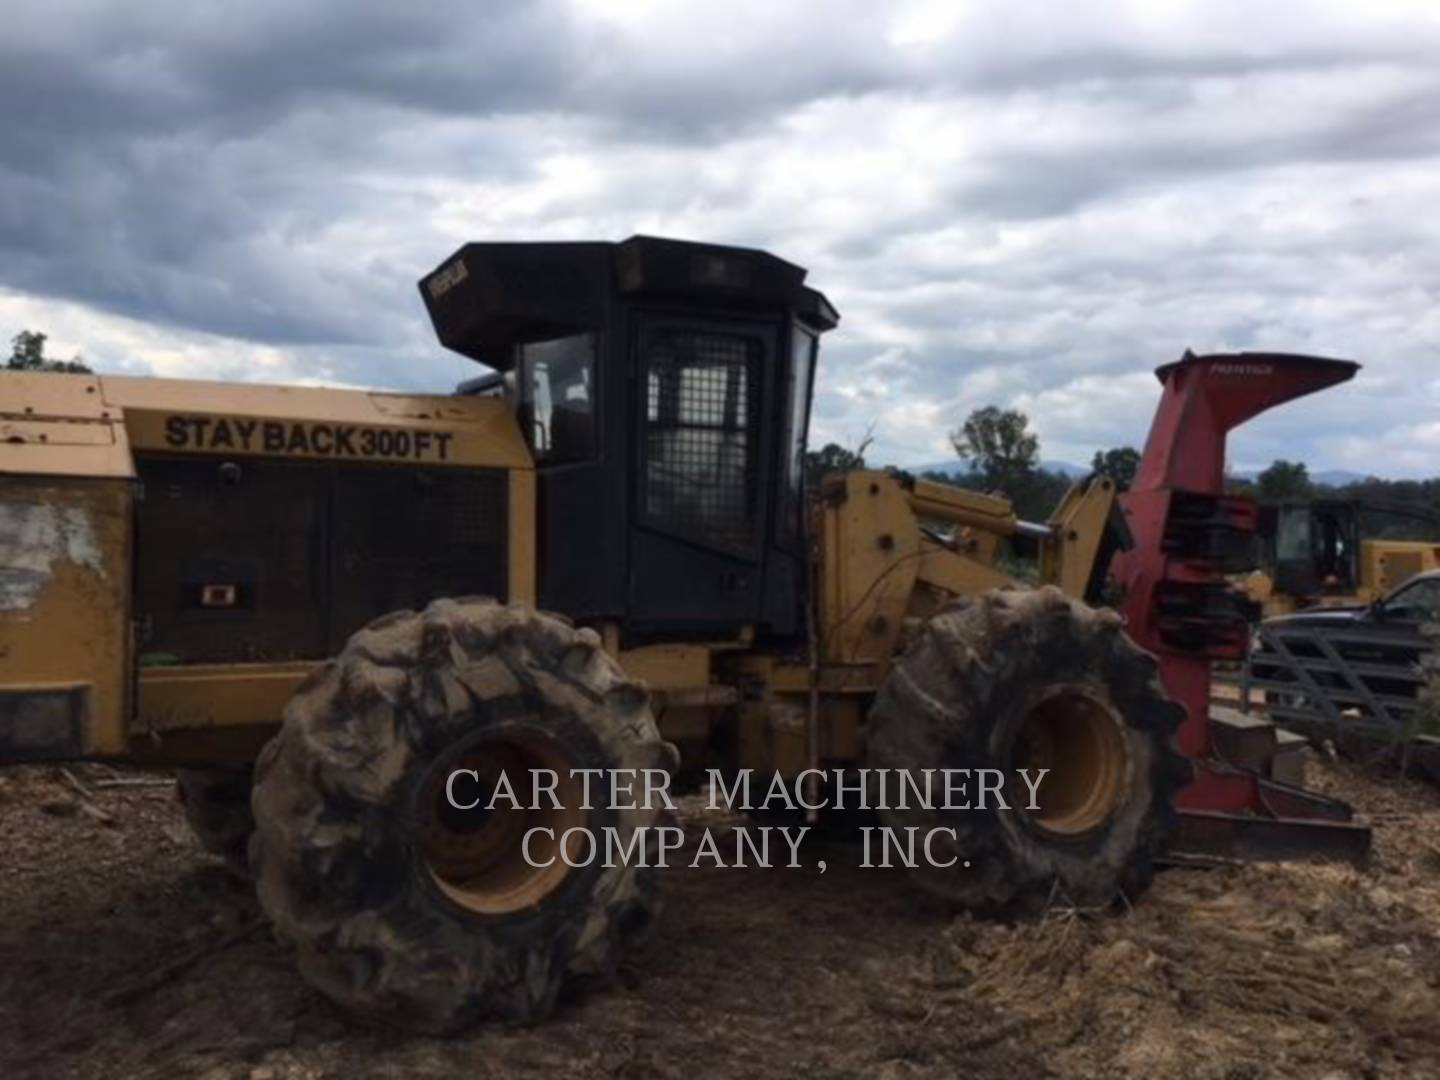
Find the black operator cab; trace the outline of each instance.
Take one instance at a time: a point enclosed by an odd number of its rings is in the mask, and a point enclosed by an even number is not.
[[[1355,592],[1360,583],[1360,505],[1354,500],[1290,500],[1263,505],[1261,512],[1261,530],[1276,590],[1289,596],[1312,597],[1328,593],[1347,594]]]
[[[804,284],[807,271],[762,251],[636,236],[621,243],[476,243],[465,245],[419,284],[441,344],[491,368],[497,374],[467,381],[461,392],[504,394],[513,404],[535,458],[538,475],[539,600],[542,606],[585,621],[617,620],[629,644],[687,638],[729,638],[748,625],[762,638],[795,638],[804,632],[803,457],[819,335],[835,326],[839,318],[824,296]]]

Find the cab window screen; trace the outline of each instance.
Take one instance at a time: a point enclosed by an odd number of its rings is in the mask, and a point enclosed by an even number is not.
[[[742,553],[753,551],[756,529],[758,403],[755,390],[762,345],[757,339],[737,334],[662,330],[653,331],[647,342],[645,362],[647,396],[644,507],[647,522],[709,546]]]
[[[548,464],[586,460],[594,457],[594,369],[595,339],[593,333],[524,345],[521,350],[522,372],[522,418],[537,461]]]

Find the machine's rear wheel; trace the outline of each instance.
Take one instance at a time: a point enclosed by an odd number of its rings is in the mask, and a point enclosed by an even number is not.
[[[295,945],[302,973],[322,992],[356,1013],[411,1030],[447,1033],[485,1016],[530,1021],[547,1013],[567,979],[609,969],[624,936],[649,921],[654,905],[652,869],[622,864],[567,867],[558,847],[567,828],[585,829],[602,842],[606,827],[625,845],[636,830],[660,823],[662,808],[612,809],[597,785],[587,809],[571,770],[671,768],[674,750],[660,740],[643,690],[626,679],[592,633],[528,609],[485,601],[436,601],[423,612],[389,615],[354,636],[337,659],[306,680],[287,708],[283,730],[260,757],[254,802],[258,830],[251,854],[261,901],[281,936]],[[556,799],[533,795],[532,769],[554,771]],[[566,849],[575,863],[586,861],[586,838],[576,831]],[[497,795],[502,772],[521,806]]]
[[[1190,778],[1190,766],[1172,742],[1184,712],[1165,697],[1157,681],[1155,660],[1125,637],[1117,614],[1088,608],[1052,587],[1029,591],[993,592],[938,613],[898,661],[872,706],[867,733],[868,766],[923,775],[923,770],[970,769],[966,795],[972,809],[923,809],[913,797],[908,808],[893,808],[881,811],[882,823],[893,829],[950,829],[933,844],[934,863],[922,859],[912,874],[923,887],[949,900],[975,908],[1033,907],[1053,900],[1081,906],[1106,905],[1121,893],[1134,896],[1146,886],[1174,825],[1173,795]],[[1002,770],[1004,810],[991,792],[984,809],[977,807],[979,785],[974,769]],[[1015,772],[1048,768],[1031,810],[1029,791]]]
[[[205,850],[222,858],[228,871],[237,878],[246,879],[249,875],[247,852],[249,839],[255,828],[251,809],[252,769],[246,767],[231,769],[180,769],[176,771],[176,793],[190,828]]]

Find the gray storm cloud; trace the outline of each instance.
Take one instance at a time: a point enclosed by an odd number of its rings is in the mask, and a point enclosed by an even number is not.
[[[946,457],[945,431],[990,401],[1027,409],[1049,458],[1087,459],[1093,448],[1143,439],[1156,389],[1145,373],[1185,349],[1278,348],[1354,357],[1367,365],[1354,385],[1280,411],[1248,428],[1231,453],[1243,465],[1299,455],[1322,467],[1429,474],[1440,451],[1440,227],[1433,210],[1440,192],[1440,22],[1428,4],[1002,5],[983,12],[947,4],[792,3],[392,4],[313,0],[307,4],[9,3],[0,54],[0,308],[9,332],[37,324],[112,369],[447,389],[466,368],[432,342],[413,281],[467,238],[619,238],[640,231],[765,246],[809,268],[846,317],[826,349],[814,437],[853,442],[873,423],[877,459],[916,464]]]

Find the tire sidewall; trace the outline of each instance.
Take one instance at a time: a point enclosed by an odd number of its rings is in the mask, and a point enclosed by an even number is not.
[[[652,833],[643,834],[633,858],[604,866],[606,828],[628,849],[637,829],[667,821],[664,806],[646,807],[641,787],[630,810],[609,806],[608,770],[673,767],[674,750],[658,736],[645,693],[603,651],[596,635],[519,605],[441,600],[419,613],[395,613],[357,633],[338,657],[312,673],[288,702],[284,727],[258,759],[253,803],[258,827],[250,848],[261,903],[282,938],[295,946],[301,972],[317,989],[354,1013],[392,1027],[431,1033],[452,1032],[484,1017],[526,1022],[547,1016],[567,981],[612,970],[619,951],[656,909]],[[574,867],[532,904],[514,912],[473,913],[441,888],[422,856],[417,814],[422,793],[440,770],[462,767],[464,749],[516,737],[557,750],[554,761],[516,763],[510,781],[523,805],[531,800],[529,768],[594,769],[588,811],[539,824],[587,828],[598,842],[590,865]]]
[[[1132,896],[1147,884],[1174,826],[1173,796],[1190,772],[1173,742],[1182,713],[1158,684],[1155,659],[1128,640],[1114,612],[1096,611],[1048,587],[1026,593],[993,592],[937,614],[899,662],[872,705],[867,758],[879,768],[970,770],[969,809],[913,808],[880,813],[888,828],[952,829],[957,862],[933,864],[921,859],[910,871],[917,884],[950,902],[983,911],[1029,908],[1055,900],[1090,906],[1109,902],[1121,891]],[[1013,771],[1016,741],[1032,708],[1063,689],[1080,690],[1117,720],[1128,757],[1120,797],[1103,822],[1073,836],[1042,829],[1025,810],[1029,790]],[[1006,810],[987,791],[985,807],[978,806],[976,769],[1000,770]]]

